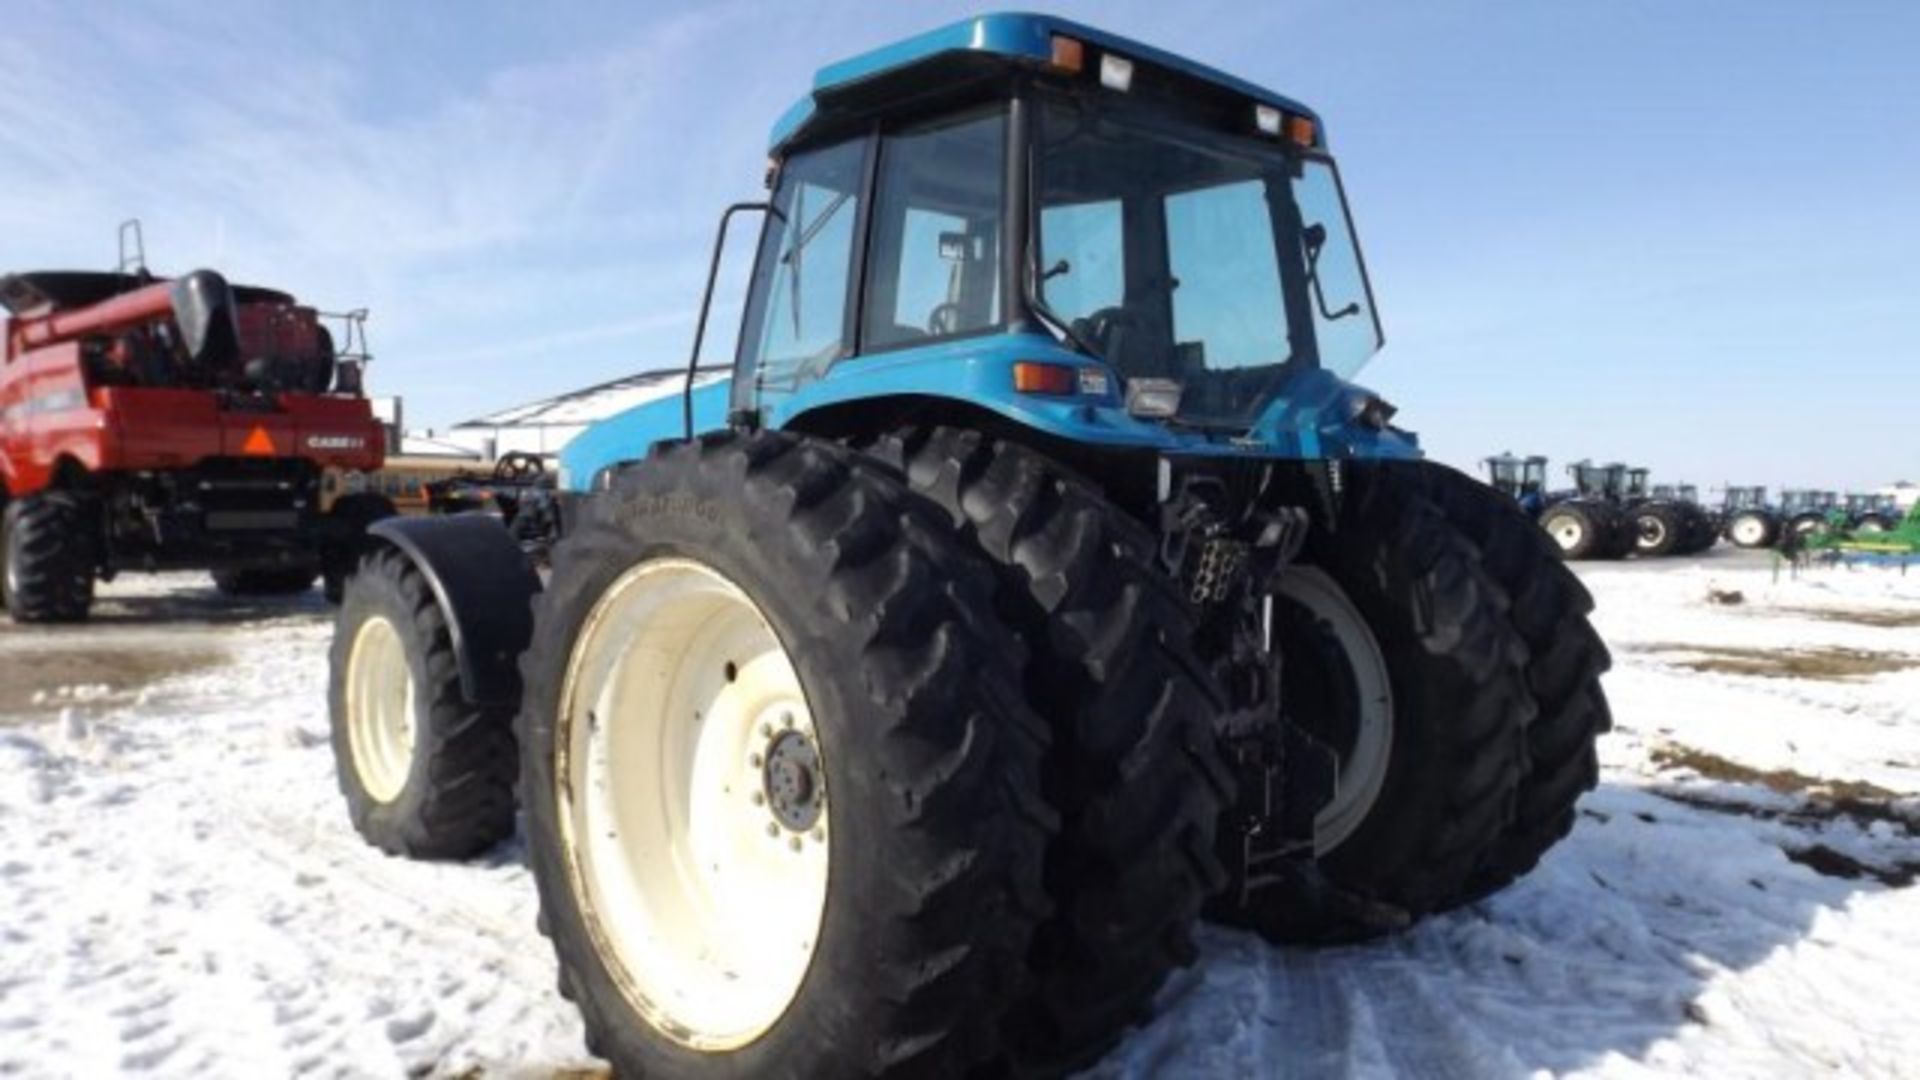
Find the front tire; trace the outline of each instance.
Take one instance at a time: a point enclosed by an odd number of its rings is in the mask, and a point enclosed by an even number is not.
[[[370,553],[348,587],[338,616],[330,658],[330,715],[337,779],[355,829],[372,845],[391,854],[415,858],[463,858],[488,849],[514,832],[516,757],[509,709],[473,705],[464,698],[447,619],[419,571],[397,549],[381,548]]]
[[[590,1047],[624,1076],[956,1076],[997,1053],[1006,1007],[1021,996],[1022,961],[1045,910],[1041,860],[1055,822],[1038,796],[1046,730],[1024,706],[1018,651],[991,611],[991,573],[922,500],[851,450],[774,432],[663,445],[589,504],[575,532],[556,548],[550,588],[538,599],[520,725],[530,856],[564,991],[581,1009]],[[659,853],[672,852],[679,870],[664,873]]]
[[[79,497],[71,493],[55,491],[21,497],[5,503],[0,523],[0,587],[9,616],[17,623],[72,623],[86,620],[93,600],[94,571],[87,541],[89,516]]]
[[[1341,785],[1357,794],[1337,797],[1316,822],[1315,855],[1324,878],[1348,896],[1338,904],[1316,904],[1289,886],[1259,890],[1227,917],[1281,941],[1347,941],[1380,933],[1381,921],[1360,914],[1383,906],[1415,918],[1457,903],[1476,871],[1513,827],[1516,794],[1525,760],[1525,737],[1537,708],[1526,681],[1527,647],[1514,626],[1507,591],[1481,567],[1481,551],[1442,511],[1425,465],[1375,463],[1351,467],[1337,519],[1314,529],[1296,571],[1314,588],[1279,592],[1300,611],[1275,610],[1276,647],[1285,659],[1282,697],[1290,719],[1343,755]],[[1385,744],[1384,762],[1370,749]]]
[[[1460,899],[1471,900],[1496,892],[1531,870],[1548,851],[1573,830],[1578,800],[1598,782],[1597,740],[1613,726],[1610,710],[1600,679],[1611,666],[1610,653],[1589,619],[1594,607],[1592,596],[1578,578],[1556,560],[1555,553],[1503,500],[1487,497],[1485,486],[1444,467],[1422,466],[1450,522],[1464,531],[1482,553],[1482,566],[1508,593],[1510,622],[1528,648],[1526,680],[1534,705],[1534,718],[1526,726],[1526,760],[1519,786],[1513,823],[1486,855]]]

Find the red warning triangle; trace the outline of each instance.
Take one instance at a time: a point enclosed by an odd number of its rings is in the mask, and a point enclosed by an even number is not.
[[[277,455],[277,449],[270,435],[263,426],[256,426],[249,435],[242,446],[242,454],[250,456],[273,456]]]

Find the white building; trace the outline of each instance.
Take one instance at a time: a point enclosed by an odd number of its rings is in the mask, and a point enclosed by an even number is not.
[[[417,445],[425,453],[465,452],[489,461],[510,452],[519,451],[551,457],[589,426],[643,404],[679,394],[685,385],[685,368],[637,374],[465,421],[443,431],[409,432],[404,443],[411,455]],[[727,376],[726,368],[702,368],[695,385],[704,385]]]

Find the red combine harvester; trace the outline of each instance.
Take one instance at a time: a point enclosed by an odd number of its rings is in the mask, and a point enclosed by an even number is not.
[[[91,606],[94,583],[125,571],[208,569],[227,594],[297,593],[321,578],[336,599],[369,523],[392,513],[392,503],[374,494],[348,495],[321,512],[320,480],[327,469],[352,477],[383,465],[385,436],[364,395],[364,311],[341,317],[348,352],[339,350],[320,313],[278,290],[232,285],[211,269],[161,280],[124,262],[118,272],[27,272],[0,277],[0,301],[11,315],[0,373],[0,513],[5,607],[16,622],[82,621]]]

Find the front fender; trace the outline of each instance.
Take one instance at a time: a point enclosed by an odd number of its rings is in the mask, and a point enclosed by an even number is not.
[[[541,590],[540,581],[519,547],[497,519],[487,515],[471,514],[421,518],[388,518],[368,529],[369,542],[389,545],[407,558],[427,582],[448,625],[464,695],[470,703],[517,707],[521,693],[519,660],[532,638],[532,600]]]

